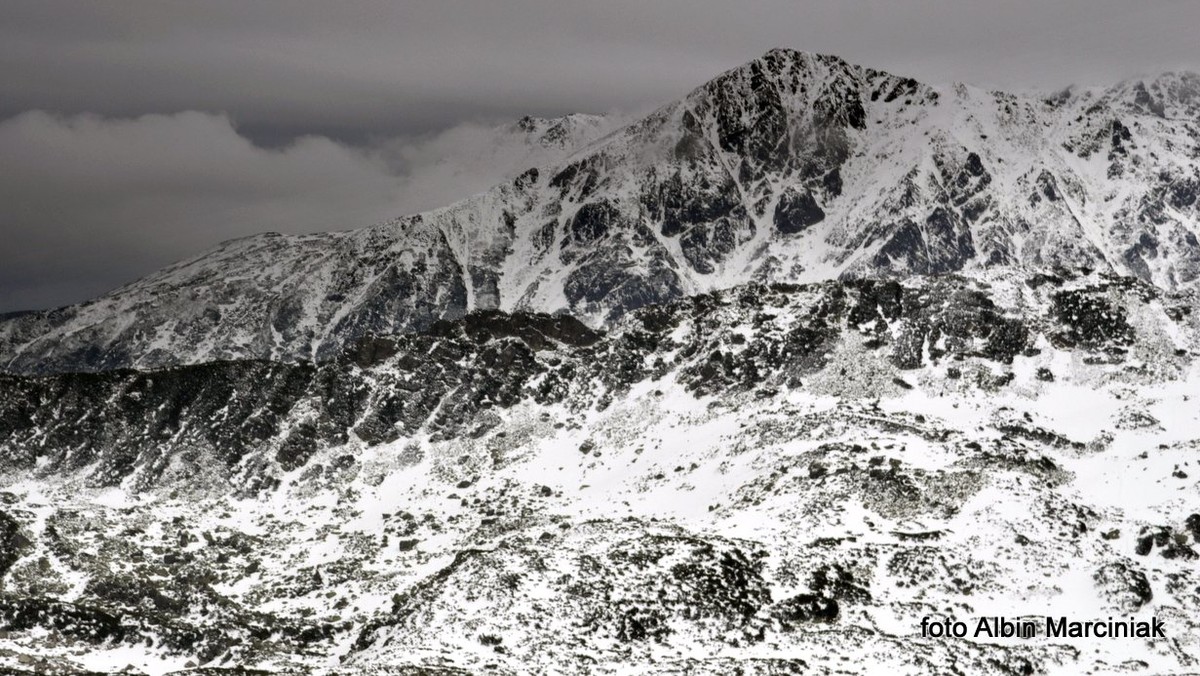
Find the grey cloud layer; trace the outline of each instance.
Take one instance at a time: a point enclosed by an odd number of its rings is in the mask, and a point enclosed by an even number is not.
[[[555,0],[466,0],[448,2],[361,0],[333,3],[302,3],[285,0],[227,1],[128,0],[118,3],[7,0],[0,9],[1,117],[32,109],[126,115],[195,109],[230,113],[243,129],[270,139],[312,132],[356,139],[374,133],[428,132],[464,120],[627,108],[671,99],[717,73],[778,45],[828,53],[935,81],[958,80],[1009,87],[1062,86],[1077,80],[1107,82],[1138,71],[1200,64],[1193,27],[1200,24],[1200,4],[1192,0],[1016,0],[954,3],[941,0],[765,0],[741,2],[690,0],[610,0],[584,3]]]
[[[395,184],[379,162],[323,138],[303,138],[282,150],[264,150],[238,135],[225,117],[193,112],[167,116],[153,115],[131,120],[111,120],[88,116],[62,118],[34,111],[0,123],[0,216],[8,245],[0,249],[0,309],[48,306],[82,299],[228,238],[265,230],[303,231],[363,225],[384,216]]]

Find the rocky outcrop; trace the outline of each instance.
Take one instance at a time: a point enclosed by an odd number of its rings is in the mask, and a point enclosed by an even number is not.
[[[1008,368],[1016,358],[1040,355],[1039,340],[1104,363],[1122,363],[1134,343],[1146,341],[1128,319],[1133,313],[1153,313],[1164,326],[1193,321],[1186,302],[1132,279],[1001,278],[1027,297],[1020,307],[998,297],[990,285],[960,277],[830,282],[805,286],[748,286],[637,311],[605,335],[570,317],[488,311],[435,322],[421,332],[386,338],[365,338],[335,358],[316,363],[224,361],[146,372],[126,370],[44,376],[0,376],[0,467],[47,476],[84,474],[92,485],[146,489],[183,480],[225,481],[236,475],[248,492],[272,488],[284,473],[303,468],[317,451],[331,447],[364,448],[424,434],[440,439],[480,437],[502,423],[492,412],[530,402],[574,408],[604,406],[639,384],[671,373],[685,389],[698,395],[723,396],[765,388],[794,387],[831,366],[832,354],[859,340],[886,361],[901,382],[905,371],[953,364],[971,356]],[[1189,360],[1186,352],[1162,355],[1163,363]],[[1054,379],[1049,361],[1041,378]],[[671,337],[689,325],[688,338]],[[744,322],[750,334],[734,330]],[[1167,331],[1150,324],[1141,330]]]

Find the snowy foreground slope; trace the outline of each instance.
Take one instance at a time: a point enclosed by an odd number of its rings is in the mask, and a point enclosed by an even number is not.
[[[737,288],[631,312],[601,333],[565,317],[482,312],[397,338],[364,340],[321,364],[221,362],[156,371],[0,377],[0,454],[6,479],[0,498],[0,665],[16,673],[219,671],[243,666],[273,673],[400,674],[620,674],[953,673],[968,674],[1195,673],[1200,667],[1199,458],[1200,326],[1195,291],[1165,291],[1130,277],[994,273]],[[920,618],[946,615],[972,623],[980,616],[1158,617],[1166,623],[1167,639],[921,639]]]
[[[23,373],[156,367],[224,359],[326,359],[364,336],[416,331],[475,310],[567,312],[596,328],[610,326],[631,309],[749,282],[798,283],[838,278],[973,271],[1010,265],[1086,267],[1130,275],[1168,289],[1195,287],[1200,267],[1200,76],[1184,72],[1040,98],[985,91],[965,85],[933,86],[819,55],[777,49],[717,78],[639,121],[597,139],[604,122],[579,116],[560,121],[529,121],[530,134],[568,155],[451,206],[361,230],[302,236],[264,235],[231,242],[85,304],[0,321],[0,368]]]

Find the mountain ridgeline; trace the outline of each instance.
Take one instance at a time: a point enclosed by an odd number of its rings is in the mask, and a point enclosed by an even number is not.
[[[969,357],[998,369],[966,376],[969,388],[995,392],[1012,382],[1015,356],[1040,366],[1028,379],[1053,378],[1057,351],[1078,355],[1097,371],[1113,370],[1151,381],[1188,372],[1196,351],[1195,292],[1165,292],[1127,277],[1020,277],[1008,274],[985,281],[951,275],[907,280],[850,280],[801,285],[746,285],[635,311],[604,335],[569,317],[483,310],[390,339],[366,338],[324,362],[220,361],[146,372],[133,370],[29,376],[0,374],[0,474],[78,478],[95,488],[122,486],[137,491],[176,485],[233,487],[244,495],[274,488],[282,477],[336,447],[350,460],[377,446],[426,437],[433,440],[475,439],[501,430],[511,408],[521,406],[562,407],[569,411],[603,410],[638,386],[666,379],[679,382],[694,397],[715,396],[723,402],[757,390],[765,397],[793,389],[811,389],[810,376],[843,383],[825,388],[841,397],[902,390],[907,373],[949,369],[952,381],[968,368],[952,365]],[[858,352],[879,359],[878,374],[833,367],[835,353]]]
[[[0,320],[0,368],[21,373],[158,367],[223,359],[321,360],[365,336],[411,332],[479,309],[570,314],[599,329],[639,307],[748,282],[793,283],[839,278],[942,273],[1005,266],[1092,268],[1129,275],[1168,289],[1195,285],[1200,271],[1200,75],[1175,72],[1106,89],[1068,90],[1051,97],[1020,96],[959,85],[933,86],[815,54],[778,50],[722,75],[640,120],[596,140],[602,125],[593,119],[524,125],[558,144],[583,144],[558,165],[532,168],[505,184],[445,208],[359,230],[300,236],[264,235],[233,241],[87,303]]]

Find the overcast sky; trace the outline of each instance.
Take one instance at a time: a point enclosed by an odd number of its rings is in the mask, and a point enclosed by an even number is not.
[[[777,46],[837,54],[853,62],[936,82],[961,81],[1007,89],[1057,89],[1072,83],[1107,84],[1132,76],[1174,69],[1200,70],[1200,0],[1005,0],[958,2],[943,0],[588,0],[342,0],[319,3],[287,0],[124,0],[120,2],[2,0],[0,18],[0,311],[52,306],[86,299],[228,238],[265,231],[302,232],[356,227],[446,201],[456,190],[477,191],[493,177],[474,169],[431,190],[413,177],[428,174],[429,164],[470,160],[489,136],[480,129],[527,114],[553,116],[573,112],[641,111],[676,98],[715,75]]]

